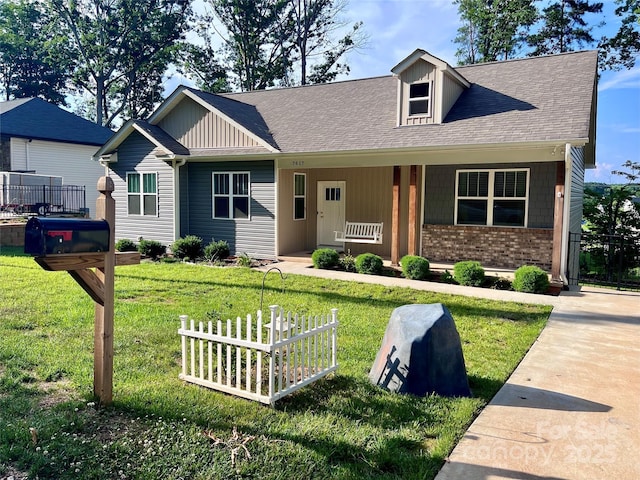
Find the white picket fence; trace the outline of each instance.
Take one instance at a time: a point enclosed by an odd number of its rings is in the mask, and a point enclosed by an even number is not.
[[[325,376],[338,368],[336,354],[337,328],[338,324],[337,309],[332,309],[330,315],[308,316],[292,315],[290,311],[285,315],[281,306],[270,306],[270,322],[263,325],[262,312],[258,309],[255,324],[250,313],[244,321],[238,316],[234,323],[230,318],[225,322],[218,320],[214,328],[213,322],[200,322],[196,325],[194,320],[185,315],[180,315],[181,327],[178,331],[182,342],[182,371],[179,378],[185,381],[267,404],[272,404],[279,399]]]

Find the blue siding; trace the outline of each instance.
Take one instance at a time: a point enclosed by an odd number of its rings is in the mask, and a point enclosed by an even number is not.
[[[116,201],[116,220],[115,233],[116,239],[126,238],[137,241],[138,237],[159,241],[165,245],[172,243],[174,239],[174,209],[173,168],[163,161],[157,159],[151,153],[155,146],[140,134],[136,132],[130,135],[118,148],[118,161],[110,165],[109,174],[115,183],[115,190],[113,196]],[[144,173],[157,173],[158,191],[158,216],[127,215],[127,195],[126,174],[133,171]]]
[[[188,194],[187,205],[182,204],[183,219],[187,217],[188,225],[186,229],[183,221],[182,234],[196,235],[202,238],[205,245],[214,240],[226,240],[229,244],[231,253],[236,255],[245,253],[254,258],[272,259],[276,257],[275,236],[275,178],[273,161],[249,162],[234,162],[218,163],[190,163],[187,170],[181,170],[181,175],[188,175]],[[251,196],[249,220],[213,219],[212,210],[212,172],[250,172],[250,190]],[[184,188],[181,197],[185,194]]]

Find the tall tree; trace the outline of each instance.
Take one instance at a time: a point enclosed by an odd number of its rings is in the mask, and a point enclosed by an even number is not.
[[[289,41],[292,26],[289,0],[208,0],[215,15],[225,27],[227,34],[221,35],[225,44],[224,52],[234,74],[237,87],[244,91],[263,89],[275,85],[276,81],[285,78],[287,71],[290,67],[290,55],[292,47]]]
[[[613,273],[613,265],[621,264],[625,269],[637,267],[640,256],[640,204],[634,201],[634,196],[638,191],[638,181],[640,177],[640,162],[627,161],[622,166],[628,170],[613,171],[612,173],[622,176],[627,180],[626,184],[607,185],[602,189],[585,188],[584,207],[585,231],[607,239],[613,236],[621,236],[624,240],[618,258],[614,259],[617,251],[613,248],[605,248],[601,246],[602,242],[598,241],[588,250],[591,254],[593,263],[609,266],[606,272],[609,280]]]
[[[201,44],[185,43],[180,50],[180,58],[177,67],[180,72],[195,83],[196,87],[202,90],[210,92],[226,92],[230,91],[230,86],[228,81],[226,69],[216,60],[217,52],[210,34],[207,29],[197,29],[205,43]]]
[[[535,0],[455,0],[463,24],[458,30],[458,34],[454,40],[458,47],[456,54],[460,64],[469,64],[508,59],[514,57],[525,40],[525,34],[528,29],[536,20],[537,10],[534,4]]]
[[[348,73],[349,69],[347,64],[340,61],[348,52],[361,47],[365,44],[367,39],[362,32],[362,22],[356,22],[344,36],[336,41],[335,36],[338,31],[346,27],[346,23],[341,20],[340,16],[344,11],[347,5],[346,0],[289,0],[292,12],[293,28],[291,40],[294,46],[295,58],[294,75],[298,76],[300,85],[311,83],[324,83],[334,80],[339,73]]]
[[[536,56],[561,53],[571,51],[594,43],[595,39],[592,35],[594,25],[589,25],[584,18],[586,14],[596,14],[602,12],[603,3],[599,2],[591,3],[587,0],[559,0],[543,9],[541,17],[542,26],[537,32],[529,36],[527,40],[529,44],[533,49],[529,56]]]
[[[161,78],[173,57],[177,42],[183,38],[191,11],[190,2],[186,0],[48,0],[47,4],[57,15],[62,25],[70,31],[70,46],[75,63],[73,83],[77,88],[90,94],[95,104],[95,122],[110,127],[118,116],[139,117],[149,112],[161,97]]]
[[[632,69],[640,56],[640,0],[615,0],[618,6],[615,11],[616,15],[621,18],[621,25],[616,35],[610,38],[604,38],[600,44],[602,55],[602,59],[601,66],[605,68],[617,69],[624,68]]]
[[[4,99],[28,97],[39,97],[57,104],[65,104],[65,90],[68,73],[68,64],[64,50],[67,42],[64,32],[54,27],[50,16],[40,3],[23,0],[14,1],[0,0],[0,91]]]

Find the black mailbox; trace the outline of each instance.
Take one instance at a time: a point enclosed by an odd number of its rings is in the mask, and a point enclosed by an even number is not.
[[[68,218],[33,217],[26,223],[24,251],[29,254],[40,256],[71,253],[84,253],[107,252],[109,248],[110,232],[109,225],[106,220],[100,220]]]

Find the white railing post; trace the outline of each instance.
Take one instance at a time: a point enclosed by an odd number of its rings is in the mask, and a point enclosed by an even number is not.
[[[213,346],[213,342],[209,339],[207,343],[208,349],[208,381],[211,382],[213,381],[213,354],[212,350]],[[208,334],[211,335],[213,334],[213,325],[212,321],[208,321]]]
[[[190,343],[191,355],[191,376],[195,376],[195,337],[191,337]],[[191,332],[195,331],[195,321],[191,318],[190,325],[190,330]]]
[[[257,354],[256,369],[256,389],[255,393],[261,396],[262,390],[262,350],[258,350]],[[258,310],[257,313],[257,343],[262,345],[262,311]]]
[[[274,348],[275,342],[276,318],[276,311],[279,307],[276,305],[269,306],[270,311],[271,327],[269,333],[270,338],[269,341],[270,351],[271,353],[269,359],[269,376],[268,380],[269,384],[268,389],[268,395],[270,399],[274,397],[275,369],[275,361],[274,357],[276,353]]]
[[[338,308],[331,308],[332,316],[332,323],[333,325],[331,330],[332,336],[332,359],[331,366],[333,367],[337,365],[337,314]]]
[[[186,377],[187,371],[187,337],[183,334],[181,339],[182,353],[182,375]],[[188,317],[187,315],[180,315],[181,328],[184,332],[187,327],[187,323]]]
[[[202,338],[200,338],[199,343],[199,378],[204,379],[204,342]],[[204,329],[203,322],[199,322],[199,333],[203,333]]]

